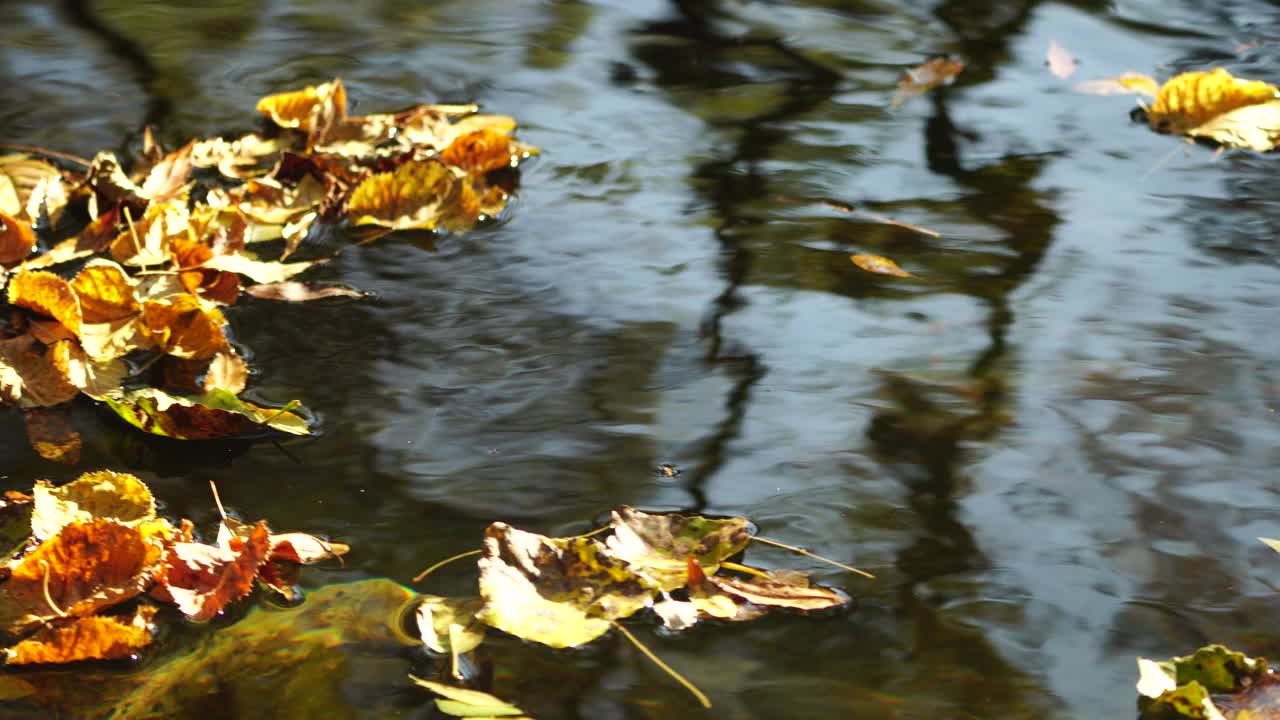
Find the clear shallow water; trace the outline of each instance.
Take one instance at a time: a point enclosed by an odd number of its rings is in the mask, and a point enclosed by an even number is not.
[[[404,582],[434,560],[474,547],[492,519],[555,535],[583,531],[615,505],[747,515],[770,537],[875,571],[874,584],[801,558],[752,549],[749,560],[801,568],[858,596],[852,612],[815,618],[784,617],[668,638],[639,625],[643,639],[714,698],[708,713],[616,638],[570,654],[492,641],[494,676],[539,718],[1088,718],[1133,716],[1134,655],[1171,656],[1212,640],[1276,655],[1278,558],[1253,538],[1280,532],[1275,499],[1279,277],[1273,157],[1196,148],[1128,123],[1129,99],[1077,96],[1042,64],[1051,37],[1082,58],[1078,79],[1223,66],[1276,83],[1280,11],[1265,3],[427,3],[230,2],[199,11],[154,3],[13,3],[0,36],[2,139],[83,154],[136,142],[148,121],[171,146],[190,137],[252,128],[258,96],[342,76],[360,113],[428,101],[473,101],[522,121],[521,138],[546,149],[524,172],[519,198],[505,220],[429,251],[393,237],[344,255],[315,274],[376,293],[365,302],[288,306],[250,300],[230,312],[237,340],[255,354],[254,394],[267,401],[301,398],[323,418],[324,435],[304,444],[190,447],[141,440],[85,408],[92,431],[79,468],[52,468],[28,451],[17,416],[0,415],[0,473],[11,488],[104,466],[133,471],[150,481],[169,512],[213,526],[208,479],[242,515],[332,536],[354,545],[345,568],[304,572],[311,586],[383,576]],[[427,663],[410,651],[365,644],[337,676],[348,717],[429,717],[431,702],[403,679]],[[953,87],[887,110],[898,74],[935,51],[963,54],[971,64]],[[865,221],[796,198],[844,201],[941,232],[939,239]],[[851,252],[885,253],[920,277],[906,281],[864,274],[847,261]],[[464,593],[474,578],[456,567],[422,590]],[[163,649],[179,656],[199,642],[173,636]],[[682,469],[677,479],[654,472],[662,462]]]

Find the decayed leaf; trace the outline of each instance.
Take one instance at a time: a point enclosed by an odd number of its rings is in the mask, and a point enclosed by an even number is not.
[[[486,626],[476,617],[485,602],[479,597],[451,598],[427,595],[422,598],[415,615],[418,629],[423,643],[434,652],[458,654],[470,652],[482,643]]]
[[[266,561],[269,548],[269,533],[265,523],[259,522],[246,539],[233,538],[228,549],[198,543],[178,542],[173,544],[165,557],[163,569],[158,576],[160,595],[167,594],[184,614],[194,620],[207,620],[217,615],[231,603],[246,596],[252,591],[260,570]]]
[[[52,353],[28,334],[18,337],[0,341],[0,402],[24,408],[47,407],[66,402],[74,398],[80,391],[55,364],[50,357]]]
[[[226,321],[219,309],[206,307],[193,295],[183,294],[166,301],[148,301],[143,304],[142,318],[157,346],[167,353],[181,358],[196,359],[207,358],[229,345],[222,328]]]
[[[139,605],[131,618],[96,616],[75,618],[68,623],[47,626],[28,638],[5,650],[6,662],[10,665],[65,663],[86,660],[104,660],[130,658],[151,643],[152,635],[149,624],[157,609],[154,605]]]
[[[759,606],[784,607],[801,610],[817,610],[838,607],[845,604],[847,600],[831,590],[810,585],[806,580],[799,582],[783,582],[776,578],[767,580],[759,578],[747,580],[718,575],[707,578],[723,591]]]
[[[1067,79],[1075,72],[1079,61],[1068,51],[1060,45],[1055,40],[1051,39],[1047,53],[1046,62],[1052,74],[1061,79]]]
[[[0,211],[0,265],[7,265],[19,262],[28,258],[35,244],[35,236],[29,224],[25,223],[6,213]]]
[[[447,209],[454,203],[459,192],[459,183],[446,166],[435,160],[409,161],[390,173],[378,173],[366,178],[353,192],[348,204],[350,221],[357,225],[369,224],[396,229],[434,229]]]
[[[1154,102],[1146,113],[1152,128],[1177,133],[1184,133],[1203,124],[1211,119],[1245,106],[1266,103],[1276,99],[1277,88],[1267,83],[1234,78],[1225,69],[1218,68],[1210,72],[1187,72],[1174,77],[1161,86]]]
[[[686,585],[688,561],[691,557],[711,573],[715,573],[719,563],[743,550],[750,539],[749,523],[743,518],[716,519],[676,513],[648,514],[623,505],[613,512],[611,525],[615,533],[605,541],[610,552],[630,565],[633,572],[642,573],[664,591],[669,591]]]
[[[360,298],[366,296],[364,292],[341,286],[323,286],[293,281],[253,285],[245,288],[246,292],[256,297],[273,300],[281,300],[291,302],[302,302],[331,297],[347,297]]]
[[[486,531],[483,556],[477,563],[480,569],[479,588],[485,604],[478,617],[487,624],[521,638],[559,648],[581,646],[606,632],[614,620],[627,617],[649,604],[656,589],[630,570],[624,561],[614,558],[603,544],[591,538],[549,538],[515,529],[502,523],[493,523]]]
[[[1074,91],[1096,95],[1120,95],[1137,94],[1155,98],[1159,91],[1159,83],[1149,76],[1144,74],[1132,72],[1127,72],[1117,77],[1078,83],[1073,87]]]
[[[932,59],[904,73],[898,84],[898,88],[891,102],[891,107],[897,107],[913,97],[943,85],[949,84],[965,68],[965,61],[956,57],[946,56]]]
[[[740,596],[726,592],[705,573],[697,561],[691,557],[688,561],[688,576],[687,591],[690,601],[700,616],[738,622],[756,619],[764,615],[765,610],[746,601]]]
[[[913,275],[903,270],[892,260],[882,256],[870,254],[854,254],[850,258],[854,265],[869,272],[900,277],[914,277]]]
[[[437,700],[437,707],[443,713],[457,717],[480,718],[513,718],[513,720],[529,720],[519,708],[487,693],[474,690],[459,688],[409,675],[410,679],[415,683],[443,697],[443,700]]]
[[[0,585],[0,629],[11,634],[19,634],[42,622],[67,615],[84,616],[136,596],[145,589],[164,554],[162,543],[170,530],[167,521],[154,521],[131,528],[107,518],[84,523],[73,521],[24,557],[7,581]]]
[[[1140,718],[1178,717],[1209,720],[1224,720],[1224,716],[1209,696],[1241,692],[1269,679],[1268,667],[1264,660],[1251,658],[1220,645],[1211,645],[1199,649],[1191,655],[1173,658],[1164,662],[1155,662],[1140,657],[1138,661],[1140,677],[1138,684]]]
[[[70,423],[65,409],[29,408],[23,412],[28,440],[34,450],[44,459],[61,464],[73,465],[79,461],[82,444],[82,438]]]
[[[129,527],[135,527],[156,518],[155,501],[148,487],[134,475],[106,470],[85,473],[70,483],[57,487],[44,480],[37,481],[33,489],[34,507],[31,523],[34,536],[40,541],[56,534],[65,526],[73,522],[87,523],[95,519],[108,519]]]
[[[60,277],[50,272],[37,270],[24,270],[13,276],[8,282],[8,298],[10,303],[53,318],[73,332],[78,332],[82,321],[81,309],[77,295],[68,282]]]
[[[261,434],[270,429],[296,435],[309,435],[310,431],[304,419],[290,411],[259,407],[247,402],[224,390],[216,389],[203,395],[188,398],[174,396],[154,388],[144,388],[124,393],[120,398],[105,398],[107,405],[127,422],[146,432],[167,437],[190,440],[207,439],[220,439]]]

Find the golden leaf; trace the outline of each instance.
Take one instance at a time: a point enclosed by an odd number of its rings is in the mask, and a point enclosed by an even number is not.
[[[115,260],[126,265],[137,266],[157,265],[167,262],[171,256],[171,242],[173,238],[189,239],[191,232],[188,213],[184,206],[172,205],[157,202],[149,205],[142,220],[133,219],[126,207],[125,214],[128,225],[110,245],[110,253]]]
[[[184,358],[195,359],[206,358],[228,345],[222,327],[225,323],[224,315],[215,308],[205,308],[194,295],[184,294],[176,296],[170,301],[148,301],[144,303],[142,317],[154,341],[165,353]]]
[[[1148,110],[1148,119],[1151,126],[1158,130],[1181,133],[1197,127],[1215,117],[1249,105],[1269,102],[1277,98],[1277,88],[1265,82],[1237,79],[1221,67],[1209,72],[1190,72],[1181,74],[1167,81],[1160,89],[1155,101]]]
[[[215,257],[212,249],[203,243],[180,239],[174,239],[171,246],[179,269],[179,279],[188,292],[208,299],[219,304],[228,305],[234,304],[238,298],[240,286],[238,277],[234,274],[203,267],[205,263]]]
[[[20,221],[10,215],[0,211],[0,264],[12,264],[26,259],[30,255],[35,243],[35,236],[29,224]]]
[[[1280,101],[1271,101],[1242,107],[1215,117],[1200,125],[1185,131],[1188,136],[1211,140],[1225,146],[1251,149],[1262,152],[1266,152],[1275,149],[1280,141]]]
[[[136,315],[141,309],[133,283],[122,267],[106,259],[94,259],[89,262],[70,283],[79,300],[83,323],[107,323]]]
[[[32,532],[38,541],[57,534],[63,527],[74,522],[87,523],[97,519],[110,519],[130,528],[155,519],[156,511],[154,498],[148,487],[134,475],[105,470],[85,473],[72,482],[56,487],[44,480],[37,481],[33,489],[34,505],[31,521]]]
[[[320,145],[337,128],[344,124],[347,118],[346,110],[347,102],[345,88],[339,78],[331,82],[294,91],[264,97],[257,103],[257,110],[282,127],[295,128],[308,133],[310,145]]]
[[[69,330],[78,332],[82,319],[82,313],[78,298],[69,282],[50,272],[34,270],[25,270],[18,273],[10,279],[8,287],[8,298],[10,303],[56,319]]]
[[[125,362],[117,358],[91,358],[81,346],[72,340],[61,340],[51,346],[46,353],[49,363],[59,372],[62,379],[85,394],[96,399],[119,395],[123,381],[129,371]]]
[[[131,618],[125,619],[114,617],[97,616],[76,618],[69,623],[45,627],[30,637],[5,650],[8,665],[64,663],[84,660],[129,658],[153,641],[149,624],[157,609],[154,605],[140,605]]]
[[[53,406],[71,400],[79,393],[79,389],[67,380],[64,372],[51,361],[50,353],[29,334],[6,340],[0,340],[0,401],[24,408]]]
[[[35,451],[44,459],[61,464],[73,465],[79,461],[82,444],[82,438],[70,423],[65,409],[59,410],[44,408],[29,408],[23,412],[28,440]]]
[[[965,62],[957,57],[945,56],[935,58],[905,72],[891,101],[890,106],[896,108],[913,97],[943,85],[949,84],[965,68]]]
[[[448,165],[458,167],[468,172],[482,173],[501,168],[510,166],[512,153],[510,138],[505,134],[492,129],[480,129],[457,137],[451,144],[440,153],[440,159]]]
[[[882,256],[870,254],[855,254],[850,257],[851,261],[858,267],[869,272],[900,277],[915,277],[909,273],[903,270],[892,260]]]
[[[446,166],[435,160],[405,162],[392,173],[380,173],[372,175],[360,183],[352,193],[348,206],[349,217],[355,225],[371,224],[394,229],[434,229],[445,211],[452,206],[459,192],[457,179]]]

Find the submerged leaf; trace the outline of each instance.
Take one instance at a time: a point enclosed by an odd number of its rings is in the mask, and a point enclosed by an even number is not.
[[[427,595],[422,598],[415,615],[420,636],[424,644],[434,652],[458,654],[470,652],[482,643],[486,626],[476,617],[485,602],[479,597],[451,598]]]
[[[82,438],[70,423],[64,408],[57,409],[41,408],[27,408],[23,413],[28,440],[34,450],[44,459],[61,464],[73,465],[79,461],[82,444]]]
[[[423,679],[410,675],[410,680],[446,699],[437,701],[437,706],[443,713],[457,717],[484,718],[508,717],[520,720],[524,714],[522,710],[490,694],[474,690],[459,688]]]
[[[4,651],[9,665],[66,663],[85,660],[105,660],[129,658],[152,642],[152,634],[148,626],[157,609],[154,605],[141,605],[135,611],[133,616],[127,619],[99,616],[75,618],[67,624],[50,625]]]
[[[290,411],[259,407],[240,399],[232,393],[219,389],[191,398],[174,396],[154,388],[143,388],[127,392],[121,398],[106,398],[107,405],[126,421],[145,432],[177,439],[195,440],[202,439],[219,439],[260,434],[268,430],[275,430],[296,435],[309,435],[310,431],[304,419]]]
[[[949,84],[965,68],[965,62],[958,57],[945,56],[932,59],[904,73],[898,84],[898,88],[891,102],[891,107],[897,107],[913,97],[943,85]]]

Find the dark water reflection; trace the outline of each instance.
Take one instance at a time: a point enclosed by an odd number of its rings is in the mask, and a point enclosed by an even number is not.
[[[872,584],[809,561],[761,551],[757,561],[805,568],[859,596],[855,611],[821,618],[784,617],[665,638],[640,625],[644,639],[716,700],[708,714],[619,641],[564,654],[498,640],[490,650],[496,681],[541,718],[771,717],[1023,718],[1131,716],[1135,654],[1170,656],[1212,639],[1275,655],[1277,558],[1253,539],[1278,532],[1275,510],[1278,270],[1273,157],[1189,147],[1127,123],[1128,100],[1077,96],[1042,65],[1050,37],[1082,56],[1082,78],[1136,70],[1163,75],[1217,64],[1275,82],[1280,13],[1268,3],[1127,3],[401,2],[220,2],[198,9],[149,2],[12,2],[0,34],[4,140],[83,153],[135,144],[148,121],[167,141],[250,128],[257,96],[342,75],[361,113],[426,101],[471,101],[521,118],[524,139],[548,150],[527,172],[509,218],[430,252],[396,237],[346,254],[317,273],[376,293],[367,301],[291,307],[250,301],[230,312],[237,339],[255,354],[255,396],[277,402],[301,396],[323,420],[323,437],[284,445],[181,447],[141,440],[86,408],[79,413],[91,432],[81,468],[49,468],[27,451],[18,418],[0,415],[0,472],[14,488],[100,466],[134,470],[152,482],[170,514],[214,522],[205,482],[212,478],[242,514],[342,538],[356,547],[346,567],[306,574],[311,585],[383,575],[403,582],[431,561],[473,547],[495,518],[549,533],[582,532],[615,504],[749,515],[767,536],[860,564],[881,576]],[[340,678],[352,703],[339,717],[429,717],[429,702],[404,686],[404,672],[424,659],[382,649]],[[900,70],[937,51],[963,54],[971,64],[955,85],[891,111],[886,105]],[[847,261],[853,251],[887,254],[920,277],[905,281],[864,274]],[[938,239],[856,218],[812,199],[860,206],[941,232]],[[471,579],[461,570],[442,573],[430,590],[463,593]],[[677,479],[658,476],[660,462],[682,468]]]

